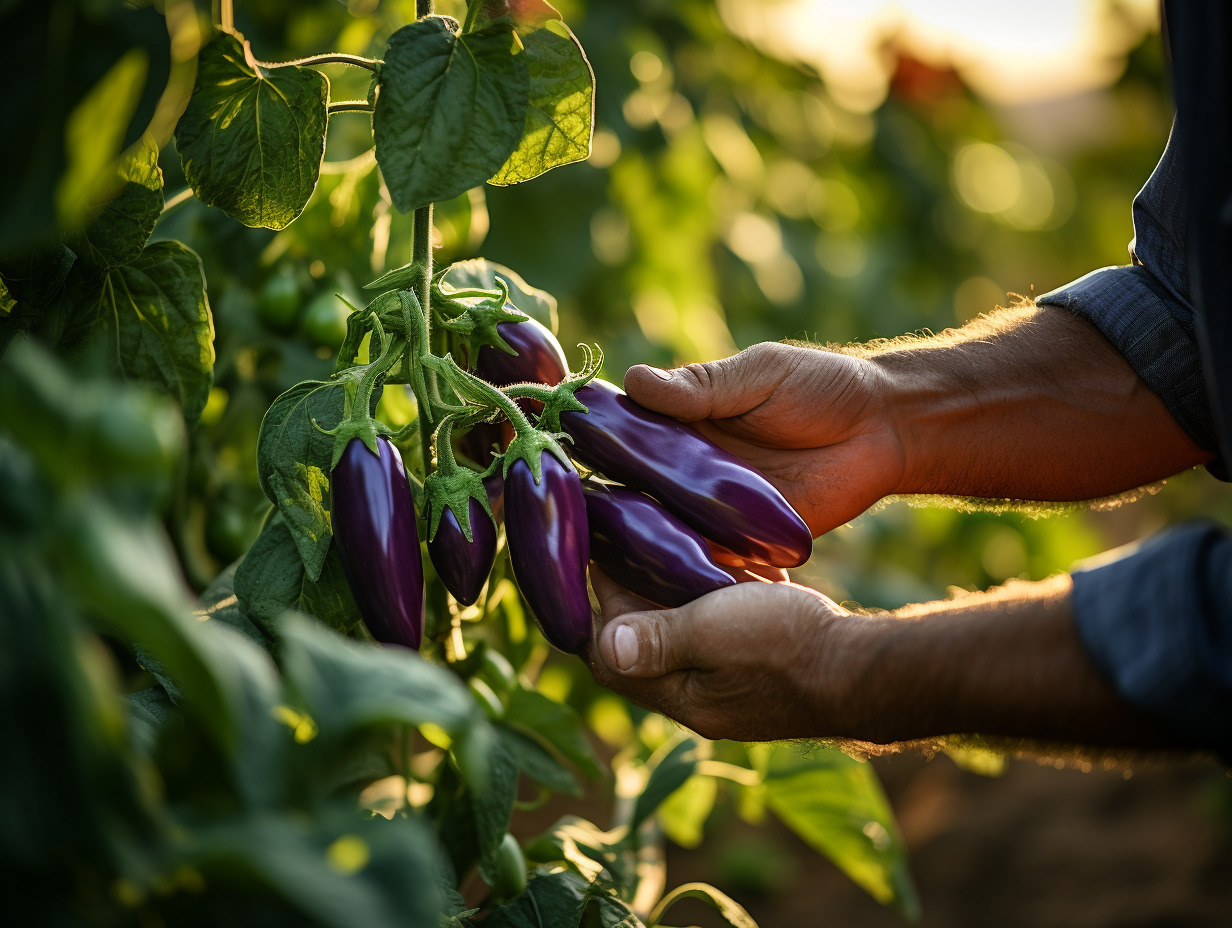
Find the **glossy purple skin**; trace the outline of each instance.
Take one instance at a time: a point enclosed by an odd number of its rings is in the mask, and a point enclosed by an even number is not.
[[[516,356],[489,345],[479,349],[473,371],[480,377],[497,386],[526,382],[556,385],[567,375],[568,367],[562,348],[550,330],[531,317],[524,321],[500,323],[497,327],[498,334],[517,352]]]
[[[549,453],[542,454],[541,482],[536,486],[529,465],[519,458],[511,466],[505,482],[505,531],[515,579],[548,642],[563,651],[580,654],[591,637],[591,611],[587,590],[586,570],[590,555],[586,507],[579,476]]]
[[[476,499],[469,501],[469,515],[472,540],[468,542],[453,511],[449,508],[444,511],[435,534],[428,543],[428,550],[433,565],[446,588],[460,604],[470,606],[476,601],[495,560],[497,538],[495,524]]]
[[[629,487],[649,494],[699,534],[742,556],[776,567],[794,567],[804,563],[811,554],[812,538],[806,523],[763,475],[686,424],[639,406],[613,385],[596,379],[577,391],[576,398],[588,407],[589,413],[569,412],[560,415],[561,428],[574,439],[569,454],[587,467]]]
[[[331,518],[334,536],[347,580],[368,630],[380,642],[418,649],[422,637],[424,605],[424,581],[415,508],[409,483],[398,449],[383,436],[377,438],[381,456],[374,456],[358,438],[350,441],[331,476]]]
[[[644,494],[623,488],[612,487],[603,489],[584,489],[590,533],[591,556],[612,579],[642,597],[663,606],[677,607],[715,590],[735,585],[736,581],[711,560],[706,541],[657,502]]]

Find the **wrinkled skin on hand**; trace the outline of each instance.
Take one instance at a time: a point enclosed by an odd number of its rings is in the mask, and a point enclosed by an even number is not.
[[[850,521],[886,495],[896,492],[905,470],[905,454],[886,404],[884,374],[866,359],[816,349],[763,342],[726,359],[670,370],[670,380],[644,364],[629,368],[624,381],[625,390],[637,403],[694,425],[708,437],[762,472],[785,496],[806,521],[814,537]]]
[[[660,609],[620,587],[592,564],[591,581],[602,611],[595,617],[595,634],[585,658],[598,682],[642,707],[665,714],[706,738],[751,741],[819,737],[842,732],[844,715],[835,694],[843,691],[830,676],[843,654],[837,635],[849,614],[818,592],[790,583],[748,582],[718,590],[677,609]],[[630,651],[638,656],[630,663]]]

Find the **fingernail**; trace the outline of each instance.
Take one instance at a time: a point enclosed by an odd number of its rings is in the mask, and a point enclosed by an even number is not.
[[[667,381],[672,379],[672,372],[649,365],[642,365],[645,367],[653,374],[661,380]]]
[[[638,657],[638,643],[636,634],[632,628],[627,625],[623,625],[616,629],[613,638],[613,647],[617,665],[620,670],[626,671],[636,664]]]

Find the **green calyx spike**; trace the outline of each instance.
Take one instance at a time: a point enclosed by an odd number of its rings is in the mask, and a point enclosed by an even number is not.
[[[435,286],[433,307],[440,325],[454,335],[460,345],[465,346],[465,357],[474,359],[481,348],[489,344],[510,355],[518,354],[498,333],[497,328],[501,323],[521,323],[528,320],[529,316],[508,303],[509,289],[504,280],[497,277],[498,291],[452,291],[447,293],[440,288],[439,283]],[[447,310],[458,311],[456,315],[445,316]]]
[[[431,541],[438,531],[440,522],[446,509],[452,510],[468,543],[474,540],[469,511],[471,498],[477,500],[489,518],[494,518],[483,482],[484,475],[494,471],[495,464],[484,474],[451,462],[451,467],[440,467],[426,478],[423,489],[429,524],[427,540]]]
[[[570,374],[565,379],[550,389],[550,394],[542,399],[544,406],[538,421],[541,427],[553,433],[561,432],[560,415],[566,412],[573,411],[588,413],[588,408],[576,398],[576,391],[594,379],[602,365],[602,353],[597,346],[593,350],[584,344],[580,346],[584,353],[585,362],[582,371]],[[518,396],[521,391],[516,387],[509,390],[510,395]],[[535,398],[541,398],[537,393]]]
[[[506,478],[513,463],[520,459],[525,461],[530,469],[536,486],[540,483],[542,472],[542,456],[544,452],[552,453],[568,470],[577,470],[555,435],[538,429],[532,429],[528,431],[519,431],[503,455],[502,476]]]

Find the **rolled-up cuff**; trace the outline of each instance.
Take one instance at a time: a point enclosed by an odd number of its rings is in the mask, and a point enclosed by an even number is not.
[[[1191,744],[1218,752],[1226,760],[1232,760],[1232,537],[1216,525],[1190,523],[1156,536],[1138,547],[1122,549],[1079,566],[1073,573],[1072,607],[1078,634],[1092,661],[1126,701],[1150,715]]]
[[[1204,450],[1218,453],[1219,447],[1190,312],[1142,266],[1105,267],[1037,298],[1037,304],[1058,306],[1091,322],[1125,358],[1151,390],[1160,397],[1177,423]],[[1211,473],[1222,480],[1230,479],[1224,462],[1218,458],[1207,466]]]

